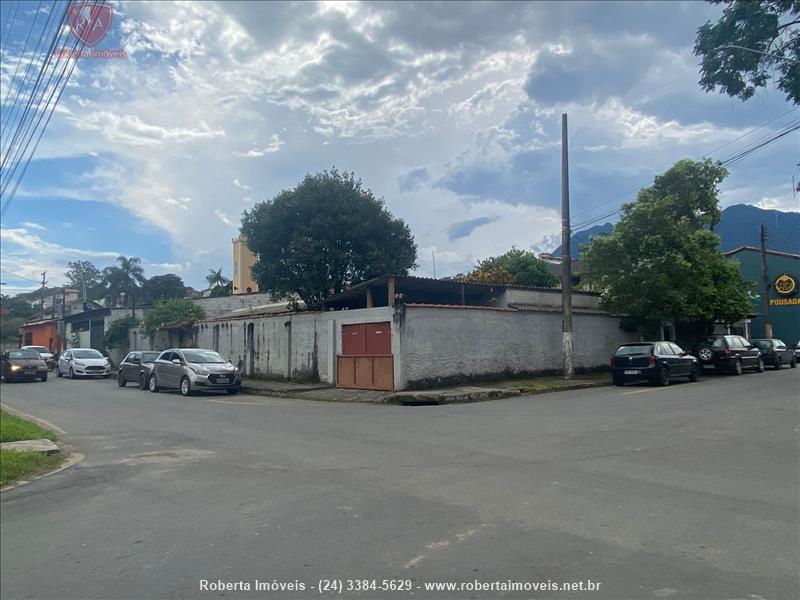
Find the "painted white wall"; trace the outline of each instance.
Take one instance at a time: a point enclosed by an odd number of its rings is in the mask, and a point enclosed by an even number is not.
[[[560,312],[530,312],[524,311],[437,307],[412,307],[407,307],[399,320],[399,369],[401,376],[396,388],[418,387],[501,374],[514,375],[561,369],[561,351],[562,337]],[[636,335],[619,329],[619,318],[602,315],[573,314],[574,363],[577,368],[591,368],[605,365],[620,343],[636,340]]]

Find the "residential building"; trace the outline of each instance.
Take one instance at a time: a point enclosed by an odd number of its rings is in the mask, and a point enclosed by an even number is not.
[[[237,239],[232,240],[233,248],[233,284],[232,291],[234,295],[242,294],[246,294],[258,292],[258,286],[251,274],[251,269],[255,264],[257,259],[255,255],[249,248],[244,237],[240,235]]]

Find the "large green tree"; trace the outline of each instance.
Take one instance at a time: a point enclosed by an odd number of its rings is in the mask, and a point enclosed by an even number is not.
[[[103,284],[103,275],[99,269],[90,261],[72,261],[67,263],[67,269],[65,272],[69,286],[78,289],[81,295],[85,289],[88,300],[97,300],[103,297],[105,290]]]
[[[463,279],[469,281],[499,283],[511,283],[524,286],[545,287],[555,287],[559,282],[549,271],[544,261],[536,257],[533,252],[517,248],[513,248],[504,254],[482,260],[478,263],[473,271]]]
[[[698,29],[694,53],[702,59],[700,85],[707,91],[717,89],[731,96],[746,100],[752,97],[758,88],[766,87],[770,79],[777,77],[777,88],[786,93],[788,99],[795,104],[800,104],[800,0],[707,0],[715,4],[725,4],[722,17],[715,23],[708,22]]]
[[[308,175],[295,189],[283,191],[271,200],[259,204],[243,215],[242,232],[258,259],[252,271],[260,289],[282,297],[297,294],[310,308],[351,286],[380,275],[404,275],[415,265],[417,248],[409,228],[402,220],[393,217],[387,210],[382,199],[378,198],[351,173],[341,173],[334,169],[313,175]]]
[[[174,298],[184,298],[187,292],[186,288],[180,276],[173,274],[165,274],[151,277],[146,280],[142,287],[142,294],[145,299],[152,302]]]
[[[140,329],[149,336],[152,337],[158,329],[164,326],[172,326],[180,324],[187,324],[205,317],[205,313],[202,307],[192,300],[184,298],[174,298],[169,300],[164,300],[157,302],[153,308],[146,314],[140,325]]]
[[[681,160],[665,173],[656,177],[653,185],[640,191],[635,202],[624,205],[622,216],[610,235],[595,237],[584,251],[584,275],[602,292],[602,306],[611,311],[626,314],[643,335],[654,335],[664,320],[698,324],[699,329],[709,329],[715,321],[734,322],[744,317],[750,308],[748,293],[749,286],[742,278],[737,265],[723,257],[718,250],[719,237],[712,229],[719,221],[718,186],[728,173],[722,166],[709,160],[699,161]]]

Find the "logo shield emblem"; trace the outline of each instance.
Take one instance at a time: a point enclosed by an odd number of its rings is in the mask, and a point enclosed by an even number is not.
[[[72,33],[89,47],[95,46],[106,34],[110,28],[112,19],[112,7],[106,4],[78,3],[69,7],[68,18]]]

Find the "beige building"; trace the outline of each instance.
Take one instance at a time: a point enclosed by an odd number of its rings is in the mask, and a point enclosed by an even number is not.
[[[247,245],[245,238],[241,235],[232,241],[233,247],[233,294],[244,294],[258,292],[258,285],[253,279],[251,273],[251,267],[256,263],[256,257],[250,250]]]

